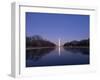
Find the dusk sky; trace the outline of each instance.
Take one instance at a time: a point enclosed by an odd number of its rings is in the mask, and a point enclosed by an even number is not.
[[[55,43],[57,43],[59,38],[61,39],[61,42],[62,44],[69,41],[76,40],[80,40],[89,38],[89,15],[82,15],[66,14],[55,14],[51,13],[53,14],[49,13],[40,13],[26,12],[26,36],[30,36],[39,35],[45,39],[46,39]]]

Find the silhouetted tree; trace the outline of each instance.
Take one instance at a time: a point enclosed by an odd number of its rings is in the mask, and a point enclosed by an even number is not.
[[[55,44],[47,40],[44,40],[41,36],[37,35],[30,37],[26,37],[26,47],[52,47],[57,46]]]
[[[86,39],[78,41],[73,41],[65,43],[63,46],[66,47],[89,47],[89,39]]]

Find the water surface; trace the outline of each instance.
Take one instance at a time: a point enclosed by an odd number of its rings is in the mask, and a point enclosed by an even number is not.
[[[68,65],[76,65],[85,64],[89,64],[89,48],[69,48],[58,47],[54,48],[42,48],[34,49],[26,50],[26,67],[32,67],[47,66],[53,66]]]

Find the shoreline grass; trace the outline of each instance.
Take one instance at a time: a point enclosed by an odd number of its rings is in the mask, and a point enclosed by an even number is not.
[[[26,48],[26,50],[36,49],[40,49],[51,48],[56,48],[60,46],[55,46],[57,47],[34,47]],[[84,47],[82,46],[78,47],[80,46],[74,47],[69,47],[67,46],[63,47],[65,46],[61,46],[59,47],[68,48],[90,48],[88,47]]]

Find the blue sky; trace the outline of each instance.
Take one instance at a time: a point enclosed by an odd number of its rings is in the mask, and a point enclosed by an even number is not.
[[[61,39],[62,44],[69,41],[76,40],[86,39],[89,38],[89,15],[82,15],[66,14],[55,14],[51,13],[53,14],[49,13],[40,13],[26,12],[26,36],[30,36],[39,35],[45,39],[49,40],[55,43],[57,43],[59,38]]]

